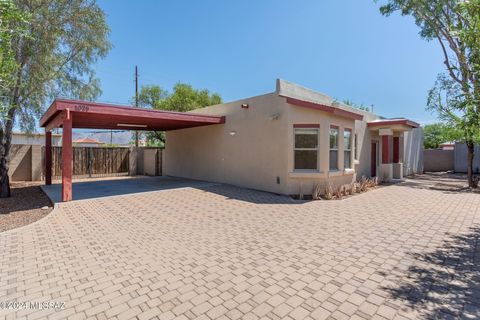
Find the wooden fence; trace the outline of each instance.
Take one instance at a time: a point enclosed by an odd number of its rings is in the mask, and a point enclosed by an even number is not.
[[[129,169],[129,162],[130,150],[127,148],[118,147],[114,148],[100,147],[73,147],[73,176],[77,178],[84,177],[92,177],[115,176],[128,175]],[[62,161],[62,147],[52,147],[52,179],[61,179],[62,171],[61,165]]]

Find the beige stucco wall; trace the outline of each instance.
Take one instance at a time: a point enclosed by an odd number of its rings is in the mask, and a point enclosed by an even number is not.
[[[285,155],[288,160],[287,168],[288,172],[288,179],[285,193],[290,194],[311,194],[314,186],[318,184],[325,187],[328,181],[335,187],[341,184],[351,183],[354,178],[354,170],[344,170],[344,146],[343,135],[346,128],[352,130],[352,147],[353,148],[353,139],[355,132],[355,121],[351,119],[335,116],[325,112],[307,108],[291,105],[287,105],[288,123],[287,128],[287,139],[288,143],[285,151]],[[319,124],[319,172],[294,171],[294,124]],[[332,125],[339,127],[338,166],[339,171],[329,171],[329,132]],[[351,163],[354,164],[354,151],[352,149],[351,158]]]
[[[379,119],[378,115],[337,103],[336,107],[348,111],[362,114],[364,119],[359,121],[318,110],[287,104],[285,96],[332,106],[332,99],[326,95],[283,81],[278,81],[276,91],[273,93],[192,111],[201,114],[226,116],[225,124],[171,131],[166,133],[166,147],[164,151],[163,174],[174,176],[225,183],[283,194],[311,194],[314,186],[318,184],[324,187],[330,182],[334,188],[342,184],[348,184],[363,175],[371,177],[371,141],[378,141],[377,176],[381,175],[381,156],[382,140],[377,130],[370,130],[367,126],[368,121]],[[312,124],[319,125],[319,171],[294,171],[294,124]],[[410,171],[417,171],[421,161],[417,156],[421,141],[421,128],[401,139],[403,146],[401,154],[410,170],[404,170],[408,175]],[[329,132],[331,124],[339,127],[339,171],[329,172]],[[354,169],[343,170],[343,133],[346,128],[352,129],[352,162]],[[355,134],[357,138],[357,159],[353,159],[355,154],[354,145]],[[250,108],[241,108],[242,104],[248,104]],[[390,140],[389,146],[393,151],[393,144]]]
[[[287,104],[285,98],[274,93],[196,110],[195,113],[226,116],[226,124],[171,131],[166,134],[166,145],[163,164],[164,175],[169,175],[224,183],[284,194],[311,194],[316,183],[325,186],[329,180],[333,186],[350,183],[356,177],[353,170],[343,170],[343,133],[345,128],[352,129],[352,138],[357,131],[356,125],[360,125],[359,145],[365,142],[363,136],[365,132],[363,122],[333,115],[325,112]],[[294,124],[318,124],[320,128],[319,143],[319,172],[302,172],[294,171]],[[339,171],[329,173],[329,132],[331,124],[339,127]],[[369,163],[361,168],[368,176],[370,171]],[[364,148],[358,152],[361,157],[369,154],[370,148],[365,153]],[[359,163],[354,161],[354,150],[352,150],[352,164]],[[242,108],[241,104],[249,104],[249,109]]]
[[[287,153],[289,141],[287,128],[288,122],[285,107],[284,99],[275,94],[268,94],[260,96],[196,110],[197,113],[226,116],[226,123],[223,124],[172,131],[166,133],[166,146],[164,152],[163,171],[164,175],[176,176],[225,183],[257,189],[280,193],[286,193],[287,161]],[[248,104],[250,108],[242,108],[241,104]]]

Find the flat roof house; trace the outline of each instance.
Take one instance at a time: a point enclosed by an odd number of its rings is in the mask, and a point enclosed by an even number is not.
[[[311,194],[313,187],[330,183],[334,186],[349,183],[361,176],[378,176],[383,180],[400,179],[405,175],[423,171],[423,132],[417,123],[403,118],[389,119],[336,102],[330,97],[283,80],[278,80],[275,92],[233,102],[208,107],[188,112],[177,112],[137,108],[79,100],[55,99],[40,121],[40,126],[45,128],[45,184],[51,184],[52,162],[52,129],[62,128],[62,201],[72,201],[72,168],[73,160],[72,128],[93,129],[123,129],[149,131],[166,131],[166,148],[163,157],[163,174],[173,176],[224,183],[283,194]]]
[[[219,182],[282,194],[310,194],[317,183],[324,186],[329,182],[333,185],[346,184],[363,175],[379,177],[384,180],[401,179],[405,175],[423,171],[423,131],[417,123],[403,118],[387,119],[373,113],[357,109],[334,101],[331,97],[283,80],[277,80],[276,92],[195,110],[191,113],[225,117],[225,122],[221,124],[167,131],[163,168],[164,175]]]

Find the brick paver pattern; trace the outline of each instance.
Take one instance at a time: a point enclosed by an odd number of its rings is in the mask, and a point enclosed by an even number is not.
[[[299,202],[282,196],[223,185],[217,185],[199,189],[191,188],[73,202],[59,205],[50,215],[34,224],[0,234],[0,301],[53,301],[66,303],[64,309],[33,310],[29,308],[0,310],[0,317],[35,319],[235,319],[391,319],[480,317],[480,247],[479,243],[480,195],[437,191],[402,185],[384,187],[339,201]]]

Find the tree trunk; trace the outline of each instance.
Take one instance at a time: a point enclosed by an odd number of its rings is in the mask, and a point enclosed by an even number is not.
[[[467,157],[467,174],[468,184],[470,188],[474,188],[475,186],[474,180],[473,177],[473,169],[474,149],[474,142],[472,141],[467,141],[467,144],[466,142],[468,152]]]
[[[5,132],[1,127],[0,131],[2,131],[0,142],[0,198],[7,198],[11,196],[11,192],[10,187],[8,174],[9,166],[11,143],[12,136],[13,130],[14,118],[15,120],[16,107],[11,107],[8,113],[8,119],[5,124]],[[16,97],[14,100],[16,103],[19,99]]]
[[[8,162],[7,160],[3,155],[0,160],[0,198],[7,198],[11,196],[11,192],[10,188],[8,172]]]

